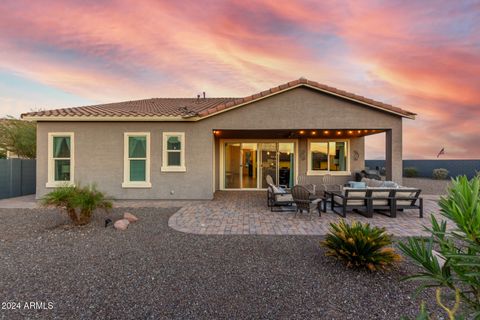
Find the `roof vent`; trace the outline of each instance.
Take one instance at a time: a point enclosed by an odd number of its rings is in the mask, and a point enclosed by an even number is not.
[[[203,95],[203,99],[207,98],[206,97],[206,92],[204,90]]]
[[[200,99],[200,94],[197,94],[197,103]]]
[[[186,114],[189,114],[193,111],[189,110],[187,106],[184,106],[180,108],[181,111]]]

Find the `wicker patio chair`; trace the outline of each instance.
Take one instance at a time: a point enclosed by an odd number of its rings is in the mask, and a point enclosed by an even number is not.
[[[335,177],[329,174],[324,174],[326,175],[322,176],[321,190],[322,192],[329,191],[329,192],[334,191],[342,191],[342,185],[341,185],[337,183],[336,184]]]
[[[293,200],[296,204],[296,208],[295,217],[299,211],[303,214],[303,210],[309,212],[310,220],[312,215],[312,211],[316,209],[318,210],[319,216],[321,216],[321,212],[320,207],[321,199],[316,199],[312,200],[311,194],[309,190],[303,186],[297,185],[292,188],[292,194]]]
[[[299,177],[298,175],[298,185],[300,185],[307,189],[311,195],[316,195],[316,185],[314,184],[308,183],[307,178],[308,177],[304,175],[300,175]]]

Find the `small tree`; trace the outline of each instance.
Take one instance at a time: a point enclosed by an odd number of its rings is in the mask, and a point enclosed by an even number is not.
[[[418,177],[418,172],[417,168],[413,167],[408,167],[404,168],[404,176],[407,177]]]
[[[419,280],[424,283],[419,289],[430,287],[447,288],[459,295],[461,301],[471,310],[475,318],[480,317],[480,178],[476,177],[469,181],[466,176],[462,176],[453,180],[448,195],[440,199],[441,214],[448,219],[439,222],[432,214],[431,219],[431,228],[425,228],[430,234],[429,238],[409,238],[407,243],[401,243],[400,248],[404,253],[415,261],[424,271],[407,278]],[[447,229],[447,222],[453,222],[454,227]]]
[[[98,191],[94,185],[85,187],[73,186],[65,186],[57,188],[43,197],[41,201],[44,206],[52,206],[66,210],[67,213],[72,222],[76,225],[85,225],[89,223],[94,212],[97,208],[107,210],[112,208],[112,202],[107,200],[104,193]]]
[[[12,117],[8,117],[7,119],[0,119],[0,150],[12,152],[13,153],[20,157],[34,159],[36,156],[36,124],[31,122],[16,119]]]
[[[441,168],[436,168],[438,169],[433,169],[432,173],[432,177],[437,180],[444,180],[448,179],[449,175],[449,171],[447,169]]]

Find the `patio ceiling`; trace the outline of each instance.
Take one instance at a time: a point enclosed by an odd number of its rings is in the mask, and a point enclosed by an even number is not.
[[[253,139],[286,138],[300,138],[304,137],[308,138],[335,139],[340,139],[360,137],[381,133],[387,131],[384,129],[345,129],[332,128],[328,129],[305,129],[273,130],[220,130],[222,129],[213,130],[214,135],[219,138],[229,139],[238,138]]]

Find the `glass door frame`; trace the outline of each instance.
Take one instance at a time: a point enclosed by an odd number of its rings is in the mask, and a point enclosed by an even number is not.
[[[299,139],[219,139],[219,145],[220,148],[219,153],[219,165],[218,169],[219,177],[219,190],[226,191],[244,191],[265,190],[267,189],[261,187],[262,183],[261,182],[262,177],[261,174],[261,160],[260,143],[293,143],[295,155],[294,160],[294,184],[296,184],[298,176],[298,162],[299,156],[298,152],[299,144]],[[240,183],[240,188],[225,188],[225,143],[257,143],[257,188],[242,188],[242,183]],[[278,157],[277,159],[277,177],[278,175]],[[242,153],[240,151],[240,156]]]

